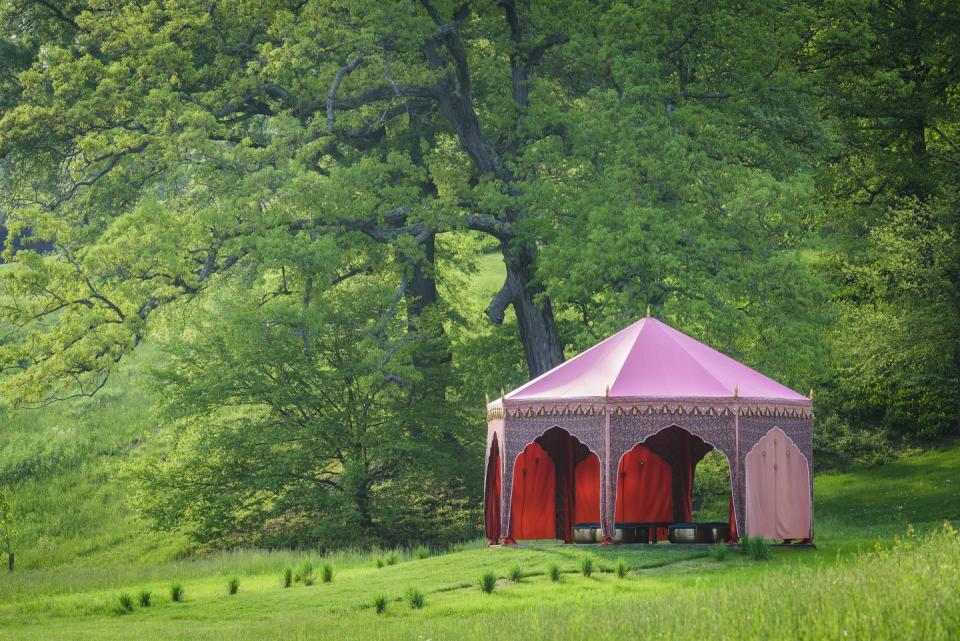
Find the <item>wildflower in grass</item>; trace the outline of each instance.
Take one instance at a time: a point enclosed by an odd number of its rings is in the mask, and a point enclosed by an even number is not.
[[[406,599],[409,605],[413,609],[419,609],[423,607],[424,603],[424,597],[423,593],[416,589],[411,587],[406,592]]]
[[[123,593],[118,596],[118,603],[117,612],[121,614],[132,612],[134,608],[134,602],[132,597],[128,593]]]
[[[482,592],[489,594],[494,591],[497,579],[496,575],[492,572],[486,572],[479,577],[479,585]]]
[[[629,570],[629,567],[626,562],[622,559],[618,559],[617,563],[615,567],[615,573],[618,578],[625,578]]]
[[[523,570],[520,566],[516,565],[510,568],[508,575],[509,579],[514,582],[518,583],[522,581],[524,576]]]
[[[170,590],[171,600],[174,602],[182,602],[184,598],[184,591],[180,583],[175,583],[171,585]]]
[[[549,579],[553,582],[559,582],[561,574],[559,565],[553,563],[548,568],[548,575]]]
[[[291,587],[293,580],[293,571],[291,567],[287,566],[284,570],[283,579],[283,587],[287,588]]]
[[[324,563],[321,570],[321,578],[324,583],[329,583],[332,581],[334,573],[332,565],[329,563]]]
[[[587,578],[591,577],[594,569],[593,561],[592,557],[588,556],[583,556],[580,561],[580,569],[582,574]]]
[[[228,581],[227,588],[228,586],[228,592],[231,596],[237,594],[239,586],[239,579],[236,577],[231,577]]]
[[[141,607],[150,607],[151,603],[151,592],[147,590],[141,590],[138,594],[138,602]]]
[[[382,614],[385,612],[387,605],[387,598],[383,595],[378,595],[374,600],[374,607],[377,614]]]

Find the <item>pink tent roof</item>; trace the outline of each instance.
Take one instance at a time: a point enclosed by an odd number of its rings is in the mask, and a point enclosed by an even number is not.
[[[641,320],[520,387],[506,394],[506,401],[532,401],[605,396],[608,386],[610,397],[673,398],[733,398],[736,388],[740,398],[772,400],[808,400],[804,396],[649,316]]]

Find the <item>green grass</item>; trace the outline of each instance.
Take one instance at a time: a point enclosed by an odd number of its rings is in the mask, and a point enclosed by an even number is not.
[[[0,577],[0,639],[288,639],[499,638],[505,630],[523,639],[610,638],[669,629],[671,638],[695,638],[702,635],[760,638],[762,630],[775,630],[768,638],[845,638],[883,639],[892,637],[946,639],[960,617],[960,602],[952,587],[960,570],[960,545],[955,534],[941,530],[944,518],[957,520],[960,447],[910,457],[886,466],[816,476],[817,550],[771,550],[769,561],[760,563],[743,554],[729,554],[725,563],[716,563],[711,549],[676,548],[669,545],[584,548],[551,544],[489,549],[478,543],[419,560],[416,550],[345,551],[325,556],[307,552],[247,550],[192,558],[103,565],[80,561],[54,568],[23,569]],[[321,567],[336,566],[336,582],[285,590],[278,579],[286,567]],[[488,572],[501,576],[515,566],[524,569],[524,581],[503,583],[488,595],[477,589],[477,578]],[[141,589],[153,592],[151,606],[117,616],[118,594],[137,594]],[[172,604],[169,587],[173,581],[183,585],[185,602]],[[240,578],[243,589],[231,597],[223,587],[231,576]],[[422,594],[422,609],[409,607],[408,587]],[[392,554],[398,562],[378,569],[373,560]],[[563,580],[552,583],[547,570],[556,563]],[[911,522],[919,534],[896,541]],[[590,559],[591,577],[583,576],[584,559]],[[617,568],[621,563],[632,570],[619,579]],[[384,596],[382,614],[377,614],[377,596]]]

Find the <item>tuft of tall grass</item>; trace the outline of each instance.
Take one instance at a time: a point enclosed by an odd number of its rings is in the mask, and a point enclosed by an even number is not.
[[[515,565],[510,568],[508,573],[508,577],[512,582],[518,583],[522,581],[524,577],[524,573],[522,569],[519,565]]]
[[[179,583],[175,583],[171,585],[170,590],[171,600],[174,602],[182,602],[184,599],[184,591],[182,585]]]
[[[553,563],[549,565],[547,573],[550,581],[555,582],[559,582],[561,575],[559,564]]]
[[[585,556],[580,559],[579,568],[584,577],[589,578],[591,577],[594,569],[593,559],[589,556]]]
[[[282,583],[284,588],[288,588],[292,586],[293,580],[293,569],[289,566],[285,566],[283,574]]]
[[[743,552],[756,561],[765,561],[769,559],[770,553],[769,545],[762,535],[758,535],[753,537],[747,537],[740,540]]]
[[[231,577],[228,581],[227,586],[229,595],[236,595],[238,591],[239,585],[239,579],[236,577]]]
[[[324,563],[321,569],[321,578],[324,583],[329,583],[333,580],[334,572],[332,564],[328,563]]]
[[[125,614],[133,611],[134,607],[134,600],[128,593],[122,593],[117,598],[117,606],[116,610],[118,614]]]
[[[151,592],[147,590],[140,590],[137,597],[138,602],[141,607],[150,607],[151,603]]]
[[[497,578],[493,572],[487,571],[480,576],[478,581],[481,591],[487,594],[491,594],[495,589]]]
[[[396,564],[398,560],[398,555],[394,552],[390,552],[385,556],[384,561],[386,566],[392,566]]]
[[[423,593],[415,588],[411,587],[406,591],[405,596],[407,602],[412,609],[421,609],[424,604],[424,597]]]
[[[718,562],[722,562],[726,559],[729,549],[727,545],[722,542],[718,542],[711,550],[711,554],[714,559]]]
[[[305,560],[298,565],[294,574],[294,582],[305,582],[307,579],[312,578],[314,569],[312,564],[309,560]]]
[[[427,547],[423,546],[418,546],[414,552],[414,556],[419,560],[425,559],[430,556],[430,551]]]
[[[387,607],[387,598],[383,595],[379,595],[374,598],[374,607],[377,614],[379,615],[384,613]]]
[[[377,557],[375,560],[375,567],[379,569],[384,567],[385,563],[383,557]]]
[[[615,567],[615,573],[618,578],[625,578],[629,571],[629,567],[626,562],[622,559],[618,559],[617,563]]]

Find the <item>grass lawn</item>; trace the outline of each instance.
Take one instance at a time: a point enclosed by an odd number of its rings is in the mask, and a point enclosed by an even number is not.
[[[960,626],[960,537],[944,520],[960,521],[960,446],[903,459],[884,466],[816,476],[817,550],[773,550],[770,561],[755,561],[732,549],[721,563],[706,549],[682,549],[668,545],[582,548],[550,544],[490,549],[478,543],[423,559],[400,551],[395,565],[375,566],[385,553],[340,553],[327,558],[295,552],[240,551],[190,560],[105,565],[101,554],[95,564],[81,562],[26,569],[0,577],[0,639],[531,639],[613,639],[629,637],[675,639],[956,639]],[[315,584],[283,587],[283,570],[308,560],[314,565]],[[477,579],[487,570],[500,577],[492,594],[481,593]],[[412,587],[424,595],[423,609],[411,609],[403,596]],[[135,602],[132,613],[118,613],[119,595],[128,593]],[[168,589],[174,581],[183,585],[185,600],[172,603]],[[587,578],[578,571],[583,557],[592,557],[595,571]],[[328,561],[334,568],[333,581],[324,584],[319,569]],[[139,590],[151,591],[151,607],[136,605]],[[386,612],[378,615],[372,605],[379,594],[387,598]],[[515,565],[526,575],[520,583],[505,579]],[[560,582],[550,581],[547,570],[554,563],[561,568]],[[239,578],[239,593],[229,596],[226,584],[231,577]],[[631,570],[620,579],[612,570],[621,559]]]

